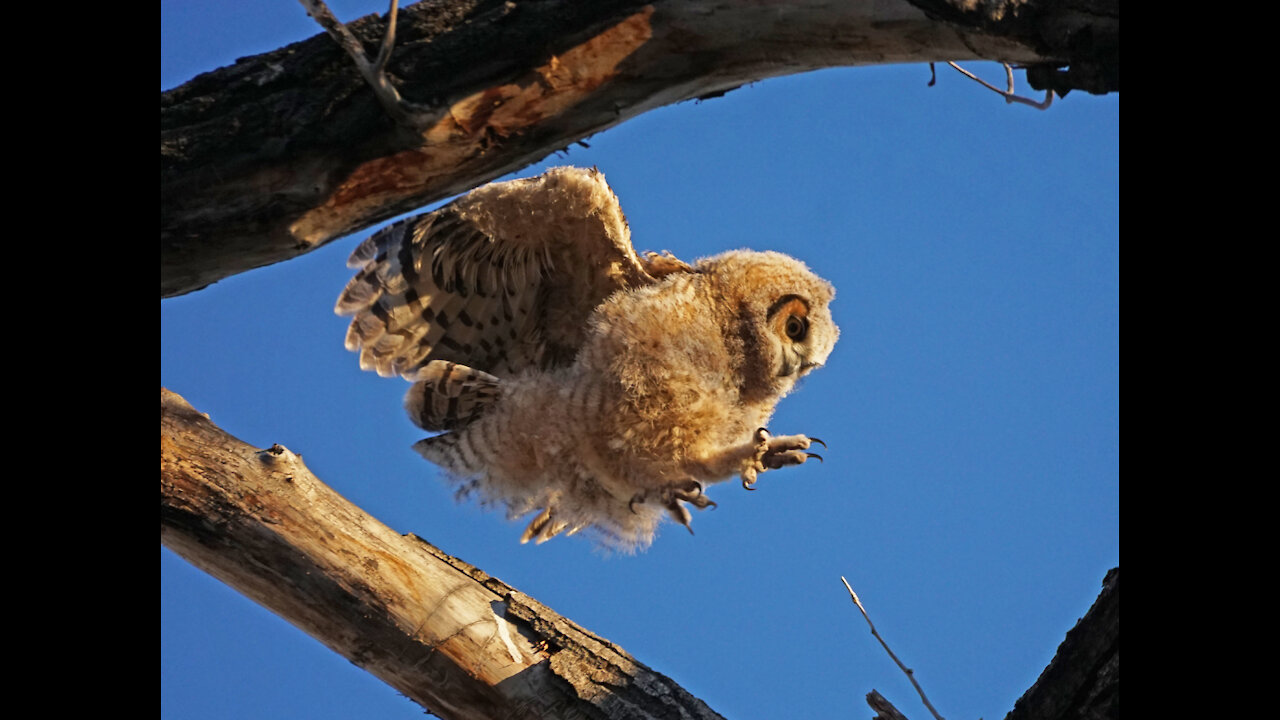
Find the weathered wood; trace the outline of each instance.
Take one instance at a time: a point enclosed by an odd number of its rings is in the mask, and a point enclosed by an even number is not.
[[[477,186],[647,110],[683,100],[717,95],[754,80],[834,66],[978,59],[1036,65],[1056,87],[1068,82],[1053,75],[1060,64],[1080,61],[1082,38],[1112,37],[1118,87],[1118,0],[1048,0],[1000,3],[1002,14],[963,12],[941,2],[896,0],[705,1],[569,0],[428,0],[401,11],[399,39],[389,70],[404,98],[429,109],[420,131],[393,124],[345,54],[324,34],[205,74],[161,95],[161,233],[162,297],[190,292],[236,272],[284,260],[393,216]],[[370,16],[349,25],[373,55],[381,39],[383,20]],[[1094,14],[1062,11],[1082,3],[1102,8]]]
[[[280,446],[258,451],[222,431],[177,395],[162,388],[162,543],[189,561],[274,612],[445,720],[480,718],[720,718],[718,714],[665,677],[633,659],[619,647],[587,631],[497,579],[446,554],[416,536],[397,534],[320,482],[294,453]]]
[[[1119,571],[1118,567],[1108,572],[1103,582],[1103,589],[1091,608],[1068,633],[1051,662],[1036,681],[1017,702],[1005,720],[1119,720]]]
[[[1061,65],[1052,62],[1035,64],[1027,68],[1027,78],[1033,89],[1053,89],[1061,96],[1074,89],[1100,94],[1119,92],[1119,5],[1115,0],[982,0],[908,0],[932,17],[975,31],[980,30],[1005,37],[1022,39],[1044,56],[1061,60]]]
[[[908,718],[877,691],[873,690],[867,694],[866,699],[867,703],[876,713],[873,720],[908,720]]]

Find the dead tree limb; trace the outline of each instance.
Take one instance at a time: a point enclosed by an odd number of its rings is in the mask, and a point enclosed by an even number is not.
[[[1103,581],[1103,588],[1095,603],[1068,633],[1051,662],[1036,681],[1017,702],[1005,720],[1119,720],[1119,571],[1118,567],[1109,571]]]
[[[162,388],[162,543],[184,558],[274,612],[445,720],[492,718],[718,718],[722,717],[670,680],[638,662],[619,647],[591,633],[502,582],[413,536],[395,533],[321,483],[294,453],[280,446],[258,451],[224,432],[177,395]]]
[[[638,662],[619,647],[595,635],[497,579],[410,534],[401,536],[354,506],[313,476],[298,456],[279,445],[260,451],[225,433],[176,394],[162,389],[161,542],[189,561],[279,615],[445,720],[493,718],[718,718],[722,717],[669,679]],[[1054,659],[1005,720],[1119,718],[1119,569],[1109,572],[1097,601],[1062,643]]]
[[[404,99],[429,111],[425,130],[411,131],[390,120],[347,56],[323,34],[200,76],[161,95],[161,231],[162,297],[186,293],[238,272],[287,259],[388,218],[477,186],[647,110],[692,98],[710,98],[755,80],[835,66],[982,59],[1032,66],[1032,84],[1059,90],[1118,91],[1118,0],[1012,0],[979,4],[957,0],[801,0],[792,1],[608,0],[428,0],[401,10],[396,51],[387,69]],[[353,33],[376,55],[385,21],[373,15],[348,24]]]

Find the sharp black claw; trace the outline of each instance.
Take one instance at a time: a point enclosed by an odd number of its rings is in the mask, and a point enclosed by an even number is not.
[[[818,454],[814,453],[806,453],[807,458],[816,458],[820,462],[824,462],[822,456]]]
[[[816,443],[821,444],[824,448],[828,447],[826,443],[820,439],[815,437],[808,437],[809,441],[812,443]]]

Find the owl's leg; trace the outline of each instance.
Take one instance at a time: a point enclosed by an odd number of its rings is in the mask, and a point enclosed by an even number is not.
[[[826,446],[820,439],[802,435],[784,436],[773,436],[764,428],[759,428],[754,435],[755,444],[753,454],[743,470],[741,476],[744,488],[750,490],[757,479],[759,473],[771,469],[778,469],[785,466],[802,464],[811,457],[822,461],[822,457],[815,453],[806,452],[813,442]]]
[[[692,516],[684,503],[688,503],[699,509],[717,506],[704,494],[702,484],[693,478],[672,483],[662,488],[657,494],[657,498],[675,521],[683,525],[692,534],[691,522]],[[636,504],[644,503],[648,498],[647,492],[636,493],[629,503],[629,507],[634,513]]]

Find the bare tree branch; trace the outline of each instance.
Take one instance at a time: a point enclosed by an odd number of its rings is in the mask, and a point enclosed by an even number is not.
[[[347,55],[326,34],[207,73],[161,95],[162,297],[190,292],[232,274],[292,257],[375,223],[482,184],[645,111],[682,100],[711,97],[756,80],[832,66],[984,59],[1043,68],[1046,78],[1092,45],[1080,38],[1111,37],[1118,69],[1118,0],[1045,0],[1010,3],[1003,13],[958,11],[945,3],[920,0],[796,0],[792,2],[673,0],[524,1],[430,0],[401,10],[396,49],[386,70],[405,100],[435,119],[416,133],[390,119]],[[371,56],[377,53],[386,23],[374,16],[347,24]],[[1081,4],[1094,8],[1092,14],[1069,10]]]
[[[866,621],[872,634],[880,643],[886,652],[907,677],[916,690],[925,706],[936,720],[944,720],[928,699],[919,683],[915,678],[914,671],[905,665],[890,648],[884,638],[880,635],[857,594],[846,579],[841,575],[841,579],[850,595],[852,601],[857,607]],[[877,711],[886,711],[893,706],[878,693],[874,693],[878,699],[875,703],[870,695],[868,700]],[[876,703],[883,700],[883,708]]]
[[[710,98],[754,80],[830,66],[983,59],[1028,66],[1028,79],[1039,89],[1118,90],[1118,0],[800,0],[787,4],[757,0],[596,0],[427,0],[401,12],[397,48],[386,69],[399,94],[434,120],[415,133],[389,118],[345,53],[323,34],[204,75],[162,94],[162,296],[183,294],[237,272],[290,258],[369,225],[481,184],[649,109],[691,98]],[[412,536],[396,534],[325,487],[284,447],[259,452],[224,433],[177,396],[162,390],[162,543],[304,630],[442,717],[719,717],[700,701],[630,656],[499,581]],[[1088,667],[1088,677],[1114,678],[1114,688],[1087,697],[1086,712],[1118,710],[1118,571],[1115,577],[1114,654],[1106,654],[1108,625],[1082,624],[1010,716],[1033,717],[1060,682],[1081,687],[1073,668]],[[370,55],[375,55],[386,24],[370,16],[347,26]]]
[[[299,456],[278,445],[260,451],[225,433],[176,394],[162,389],[161,542],[189,561],[284,618],[442,718],[716,718],[720,716],[669,679],[638,662],[619,647],[595,635],[497,579],[412,535],[399,535],[344,499],[310,473]],[[1062,643],[1053,661],[1006,718],[1118,718],[1119,695],[1119,568],[1109,572],[1098,600]],[[892,707],[875,692],[867,700],[883,717],[892,717]]]
[[[162,388],[162,543],[189,561],[274,612],[445,720],[481,718],[721,718],[701,701],[608,642],[484,572],[447,555],[416,536],[395,533],[321,483],[294,453],[280,446],[258,451],[222,431],[177,395]]]
[[[1101,593],[1087,613],[1066,636],[1052,660],[1035,683],[1017,702],[1005,720],[1119,720],[1119,570],[1118,566],[1107,573]]]

